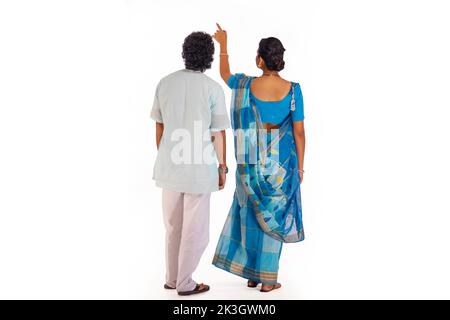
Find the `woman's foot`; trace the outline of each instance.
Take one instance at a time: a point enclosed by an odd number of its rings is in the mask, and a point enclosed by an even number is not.
[[[259,283],[255,281],[251,280],[248,280],[247,285],[248,287],[253,288],[257,287],[257,286]]]
[[[269,284],[262,284],[262,286],[260,292],[269,292],[273,290],[278,289],[282,286],[280,285],[282,284],[278,283],[273,285]]]
[[[197,284],[194,290],[188,291],[178,292],[178,295],[184,296],[189,295],[202,293],[207,291],[211,288],[209,286],[202,283],[201,284]]]

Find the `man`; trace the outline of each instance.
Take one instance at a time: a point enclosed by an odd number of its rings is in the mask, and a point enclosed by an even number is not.
[[[202,73],[211,67],[214,51],[214,44],[211,36],[203,32],[193,32],[184,40],[182,56],[186,68],[170,74],[162,79],[157,86],[151,117],[156,121],[156,141],[158,152],[153,175],[157,186],[162,188],[162,201],[163,213],[166,230],[166,282],[163,288],[176,289],[179,295],[188,295],[209,291],[209,286],[202,283],[198,285],[191,277],[209,240],[210,193],[224,187],[227,173],[226,158],[225,129],[229,127],[229,120],[226,110],[224,93],[221,85]],[[217,159],[219,164],[217,169]]]

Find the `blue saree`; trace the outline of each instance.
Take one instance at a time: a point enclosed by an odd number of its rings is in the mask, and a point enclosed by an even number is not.
[[[298,242],[304,240],[299,176],[297,156],[290,113],[275,130],[265,130],[257,109],[249,97],[250,91],[250,84],[253,78],[240,74],[236,74],[238,81],[233,90],[231,106],[231,116],[234,133],[235,155],[237,163],[236,178],[236,187],[233,202],[220,237],[213,260],[215,266],[229,272],[253,281],[271,284],[275,284],[277,280],[279,261],[283,242]],[[291,95],[291,111],[295,110],[294,88],[296,84],[292,82]]]

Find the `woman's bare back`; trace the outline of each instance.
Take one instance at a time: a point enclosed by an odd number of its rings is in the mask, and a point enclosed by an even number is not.
[[[251,81],[250,91],[257,99],[265,101],[279,101],[286,97],[290,93],[291,84],[290,82],[278,76],[270,75],[272,76],[263,76],[255,78]]]

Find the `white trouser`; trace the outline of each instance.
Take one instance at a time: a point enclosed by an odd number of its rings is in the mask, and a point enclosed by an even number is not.
[[[194,194],[184,193],[163,189],[162,196],[162,201],[164,220],[166,231],[166,284],[172,287],[176,287],[178,292],[189,291],[193,290],[197,284],[192,278],[192,274],[195,270],[208,243],[209,239],[210,194],[211,193],[199,194]]]

